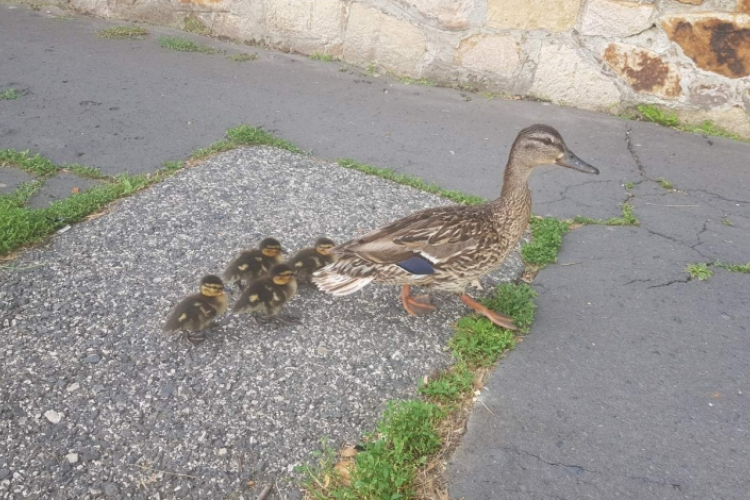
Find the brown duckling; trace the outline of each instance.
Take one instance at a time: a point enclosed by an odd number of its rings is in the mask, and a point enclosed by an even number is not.
[[[258,248],[244,251],[228,265],[223,275],[224,279],[230,283],[237,284],[240,289],[243,289],[242,282],[244,281],[248,283],[257,279],[268,272],[273,266],[282,262],[282,253],[286,253],[277,239],[273,238],[267,238],[262,240]]]
[[[322,237],[317,239],[313,247],[300,250],[287,262],[295,271],[295,276],[298,282],[303,280],[309,283],[313,273],[318,270],[326,266],[335,262],[335,256],[329,253],[330,249],[336,246],[330,238]]]
[[[286,264],[278,264],[272,267],[268,275],[250,283],[234,306],[233,313],[248,313],[259,314],[255,319],[265,322],[273,318],[279,319],[283,322],[297,321],[292,317],[282,318],[280,314],[285,304],[291,300],[296,293],[297,285],[292,267]]]
[[[185,332],[187,338],[191,343],[196,344],[203,342],[206,338],[205,330],[212,322],[214,318],[226,312],[228,304],[227,296],[224,291],[224,285],[221,279],[214,275],[207,275],[200,282],[200,293],[189,296],[179,303],[174,309],[163,328],[164,333],[171,334],[181,331]]]

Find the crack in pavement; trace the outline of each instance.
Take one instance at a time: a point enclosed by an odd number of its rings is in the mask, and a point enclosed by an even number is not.
[[[689,278],[682,280],[673,280],[662,284],[650,286],[649,285],[648,289],[664,287],[679,283],[687,283],[691,281],[691,280],[692,279]]]

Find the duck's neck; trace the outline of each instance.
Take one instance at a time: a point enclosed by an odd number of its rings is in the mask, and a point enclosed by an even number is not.
[[[518,225],[521,235],[525,229],[526,225],[531,213],[531,194],[528,185],[528,181],[531,169],[517,163],[511,159],[505,169],[503,185],[500,196],[492,204],[498,220],[503,226],[514,224]],[[519,224],[522,220],[523,224]]]

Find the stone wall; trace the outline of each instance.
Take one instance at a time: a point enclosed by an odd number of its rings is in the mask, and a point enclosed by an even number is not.
[[[634,104],[651,103],[673,108],[686,123],[710,119],[722,126],[750,138],[750,0],[185,0],[67,0],[77,10],[101,16],[179,25],[189,16],[198,18],[216,34],[259,42],[302,53],[327,53],[357,65],[377,64],[381,68],[405,76],[472,85],[506,93],[548,99],[555,103],[614,113]]]

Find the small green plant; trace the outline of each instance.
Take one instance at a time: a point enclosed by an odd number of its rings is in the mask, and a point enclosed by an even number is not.
[[[378,73],[378,68],[377,63],[373,62],[372,62],[365,67],[365,73],[372,77],[376,77],[379,76]]]
[[[673,189],[673,187],[672,183],[668,181],[664,178],[663,177],[659,177],[656,182],[662,187],[665,189],[669,190]]]
[[[730,227],[734,226],[734,225],[731,220],[727,217],[724,217],[722,220],[722,224],[726,226],[730,226]]]
[[[198,52],[208,54],[217,54],[219,51],[205,45],[198,44],[188,39],[177,37],[159,37],[159,45],[164,48],[177,51],[186,52]]]
[[[536,291],[529,285],[525,283],[516,284],[508,283],[498,284],[493,295],[482,302],[492,310],[503,314],[512,318],[521,333],[528,333],[533,322],[536,309],[536,305],[534,300],[537,296]]]
[[[251,54],[242,52],[228,56],[229,59],[236,62],[242,62],[253,61],[259,59],[258,53]]]
[[[716,261],[713,265],[731,272],[750,274],[750,262],[746,264],[729,264]]]
[[[674,112],[668,111],[653,105],[644,104],[636,106],[636,107],[645,120],[669,127],[676,127],[680,124],[676,114]]]
[[[199,19],[193,16],[184,18],[184,23],[183,30],[187,32],[194,33],[202,35],[208,35],[211,33],[211,29],[207,26]]]
[[[472,390],[474,381],[474,375],[463,361],[460,361],[449,369],[441,372],[437,376],[427,383],[420,385],[419,392],[425,396],[430,400],[440,403],[453,403],[459,401]]]
[[[106,177],[98,168],[77,164],[65,164],[67,165],[62,165],[61,169],[67,170],[76,174],[80,176],[92,179],[105,179]]]
[[[634,214],[632,206],[626,202],[621,205],[622,217],[614,217],[606,219],[595,219],[587,217],[579,216],[574,217],[573,222],[578,224],[591,225],[623,226],[637,226],[641,223]]]
[[[30,4],[31,11],[40,11],[41,9],[42,4],[34,3]]]
[[[679,129],[688,132],[699,133],[707,135],[729,138],[734,140],[747,141],[737,134],[730,132],[715,124],[711,120],[707,120],[697,125],[684,124],[680,125]]]
[[[633,182],[626,182],[624,185],[625,189],[630,190],[632,190],[634,186]]]
[[[493,100],[499,97],[499,94],[493,92],[487,91],[483,91],[478,94],[483,97],[488,101]]]
[[[499,328],[484,317],[473,316],[461,318],[456,325],[456,333],[449,342],[449,346],[459,354],[471,367],[487,367],[492,365],[504,351],[515,347],[516,339],[512,332]]]
[[[336,60],[336,59],[333,55],[316,52],[314,52],[308,56],[309,59],[314,60],[326,62],[332,62]]]
[[[49,160],[37,154],[32,156],[28,150],[24,151],[18,151],[10,149],[2,149],[0,152],[0,167],[14,167],[33,174],[40,177],[47,177],[56,173],[60,169]]]
[[[461,204],[470,205],[483,204],[486,200],[480,197],[465,194],[458,191],[444,189],[434,184],[430,184],[416,177],[406,175],[397,173],[389,169],[362,164],[350,159],[341,159],[337,161],[341,167],[352,169],[370,175],[379,177],[437,195]]]
[[[710,279],[714,273],[713,270],[710,269],[706,263],[699,263],[695,264],[691,264],[686,267],[686,272],[689,274],[691,278],[696,279],[700,281],[704,281]]]
[[[10,88],[3,91],[0,91],[0,100],[14,100],[22,96],[22,93],[16,89],[12,88]]]
[[[118,26],[102,30],[96,32],[97,37],[109,39],[141,39],[149,34],[147,30],[141,27],[131,26]]]
[[[416,79],[408,77],[399,77],[398,80],[401,83],[405,85],[412,85],[433,86],[437,86],[437,83],[431,80],[424,78]]]
[[[532,233],[532,239],[522,247],[521,254],[525,262],[530,265],[541,267],[556,261],[557,255],[562,242],[563,235],[570,229],[570,223],[553,218],[542,218],[532,217],[530,221],[530,225]]]

